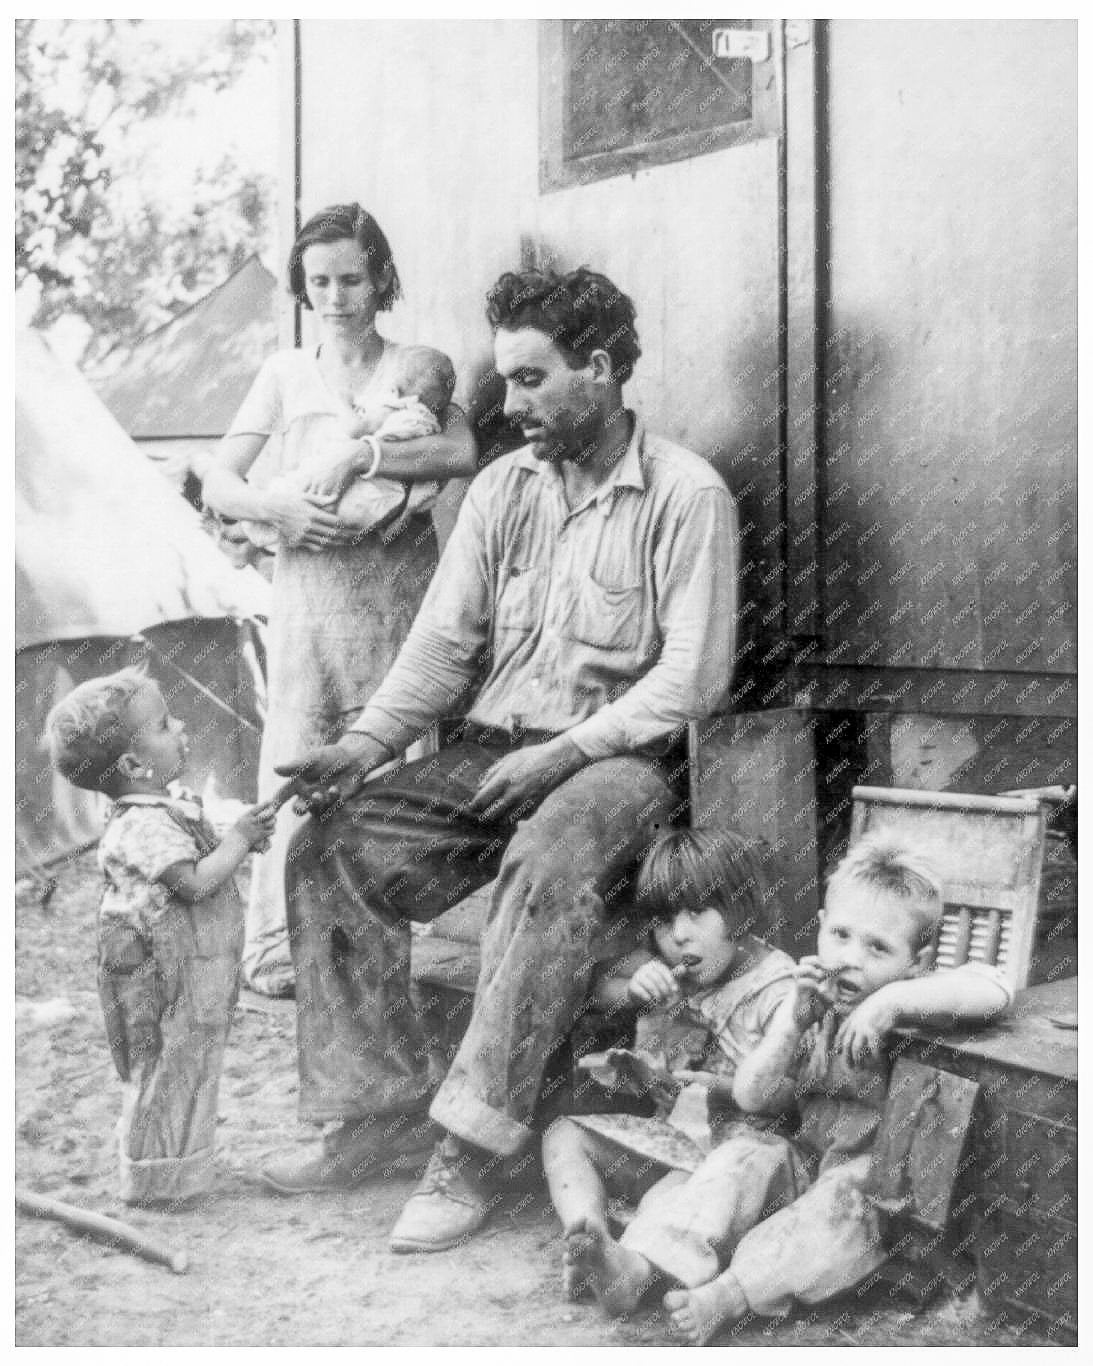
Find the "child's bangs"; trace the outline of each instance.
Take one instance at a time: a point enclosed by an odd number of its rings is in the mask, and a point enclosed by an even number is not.
[[[681,910],[698,912],[711,907],[719,911],[735,933],[753,932],[761,936],[766,929],[766,887],[761,864],[759,841],[750,841],[733,831],[696,830],[675,832],[663,838],[647,856],[637,883],[638,908],[651,918],[669,918]]]

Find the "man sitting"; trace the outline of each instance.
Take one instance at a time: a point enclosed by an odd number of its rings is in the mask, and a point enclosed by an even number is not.
[[[289,851],[286,889],[295,973],[302,1117],[331,1125],[317,1154],[273,1164],[264,1179],[282,1194],[341,1187],[412,1164],[431,1118],[447,1132],[390,1237],[394,1251],[440,1250],[464,1239],[486,1219],[500,1162],[527,1146],[546,1065],[584,1007],[595,958],[592,942],[646,845],[672,818],[669,754],[687,721],[715,712],[727,694],[733,661],[737,550],[735,506],[721,478],[701,457],[644,431],[620,392],[639,354],[632,301],[604,276],[582,269],[565,274],[504,274],[488,299],[497,370],[506,384],[505,412],[528,441],[475,478],[412,631],[387,677],[343,739],[278,769],[301,780],[313,815]],[[410,920],[429,921],[495,877],[474,1011],[455,1061],[430,1106],[426,1042],[409,994]],[[368,774],[470,698],[468,721],[440,753],[365,783]]]

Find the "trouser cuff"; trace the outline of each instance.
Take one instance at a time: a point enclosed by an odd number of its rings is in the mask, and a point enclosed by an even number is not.
[[[413,1076],[372,1079],[351,1087],[343,1082],[324,1085],[313,1077],[302,1076],[298,1112],[301,1123],[317,1125],[390,1122],[405,1114],[414,1115],[428,1107],[434,1087],[424,1070]],[[328,1064],[323,1071],[324,1076],[330,1076],[331,1068]],[[304,1070],[304,1059],[301,1054],[300,1067]]]
[[[361,1115],[330,1126],[322,1136],[322,1145],[325,1156],[335,1156],[363,1142],[376,1142],[387,1145],[417,1141],[424,1143],[431,1137],[432,1125],[426,1109],[419,1109],[394,1113]]]
[[[183,1157],[135,1160],[128,1157],[123,1150],[120,1154],[120,1197],[126,1204],[137,1204],[145,1200],[166,1201],[182,1200],[205,1193],[212,1183],[214,1148],[208,1147]]]
[[[502,1156],[514,1156],[527,1146],[533,1136],[533,1131],[523,1124],[486,1105],[469,1092],[444,1086],[435,1098],[430,1109],[432,1119],[456,1137],[471,1145]]]

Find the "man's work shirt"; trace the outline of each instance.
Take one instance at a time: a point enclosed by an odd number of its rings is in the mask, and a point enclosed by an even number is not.
[[[643,431],[638,423],[625,454],[603,484],[576,508],[568,508],[560,473],[525,448],[499,460],[475,477],[410,635],[387,676],[354,725],[398,751],[440,717],[455,713],[464,694],[478,685],[469,718],[482,725],[566,732],[590,760],[625,753],[662,739],[686,721],[715,712],[728,695],[735,645],[737,522],[734,501],[717,472],[697,454]]]

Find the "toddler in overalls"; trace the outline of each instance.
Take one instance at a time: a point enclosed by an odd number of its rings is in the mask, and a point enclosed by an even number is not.
[[[114,800],[97,855],[104,882],[99,921],[99,985],[112,1057],[124,1087],[123,1113],[119,1121],[120,1197],[127,1204],[173,1205],[210,1188],[216,1135],[218,1090],[225,1045],[236,999],[243,940],[243,910],[233,873],[253,849],[263,848],[273,831],[274,803],[249,808],[219,840],[192,794],[167,790],[186,765],[187,740],[183,723],[170,715],[157,683],[135,668],[81,684],[53,708],[46,722],[46,736],[54,767],[76,786],[103,793]]]

